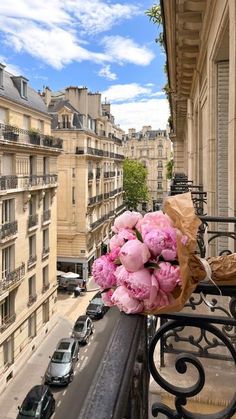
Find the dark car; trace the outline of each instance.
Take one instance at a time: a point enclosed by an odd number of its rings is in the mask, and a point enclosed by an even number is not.
[[[74,325],[72,333],[72,337],[78,340],[79,343],[82,343],[87,344],[90,336],[92,333],[93,335],[94,327],[93,323],[89,316],[85,315],[82,315],[77,319]]]
[[[101,292],[98,292],[92,299],[89,304],[86,310],[86,315],[87,315],[92,319],[98,319],[103,318],[104,315],[108,309],[108,308],[104,303],[101,296]]]
[[[21,406],[18,407],[19,411],[18,416],[17,414],[17,419],[33,418],[42,419],[47,419],[51,417],[55,410],[55,400],[48,386],[44,385],[36,385],[29,391],[24,400]]]
[[[78,359],[79,351],[79,346],[77,340],[73,338],[65,338],[60,340],[55,351],[52,356],[48,365],[45,375],[45,383],[51,385],[65,385],[69,384],[72,380],[74,375],[74,368],[76,363]]]

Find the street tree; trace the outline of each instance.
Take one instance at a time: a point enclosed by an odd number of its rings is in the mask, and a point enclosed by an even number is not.
[[[144,202],[148,200],[147,174],[147,169],[143,165],[143,164],[137,161],[133,160],[125,159],[123,166],[123,186],[125,195],[124,196],[125,202],[129,209],[136,210],[139,203]]]

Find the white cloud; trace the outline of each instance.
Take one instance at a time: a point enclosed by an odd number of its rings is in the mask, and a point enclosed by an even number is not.
[[[116,74],[111,72],[110,65],[107,65],[103,67],[98,73],[98,74],[100,77],[104,77],[108,79],[109,80],[115,80],[117,79],[117,75]]]
[[[6,35],[5,42],[15,49],[18,52],[26,52],[35,57],[42,60],[48,64],[55,68],[60,69],[65,65],[75,61],[91,60],[95,62],[100,63],[104,61],[108,61],[108,58],[105,54],[101,53],[92,52],[80,46],[77,41],[75,34],[71,31],[65,30],[58,27],[43,28],[33,22],[21,21],[0,18],[0,26],[2,30],[4,30]]]
[[[6,57],[0,55],[0,63],[6,66],[5,70],[10,73],[14,75],[24,75],[25,77],[25,71],[22,71],[20,67],[16,65],[12,64],[9,63]]]
[[[129,19],[138,14],[143,13],[138,7],[132,4],[126,3],[128,4],[113,3],[104,1],[96,0],[91,1],[91,0],[80,1],[76,0],[65,0],[65,8],[68,10],[73,10],[74,17],[79,20],[81,28],[87,33],[91,34],[95,34],[100,33],[106,31],[110,29],[116,24],[123,20]]]
[[[165,129],[169,115],[169,105],[167,99],[148,99],[145,101],[139,102],[135,101],[127,103],[111,104],[111,109],[113,116],[114,114],[116,124],[119,124],[127,133],[129,128],[134,128],[138,131],[141,130],[144,125],[151,125],[153,129]]]
[[[104,45],[106,54],[113,58],[118,64],[127,63],[133,63],[139,65],[145,66],[150,64],[150,63],[154,57],[154,55],[151,50],[144,46],[139,45],[129,38],[125,38],[121,36],[107,36],[103,38],[102,43]]]
[[[112,4],[107,1],[93,0],[51,0],[47,2],[36,0],[18,0],[17,4],[12,0],[0,2],[0,30],[4,35],[4,42],[14,48],[16,52],[25,52],[58,69],[74,61],[89,60],[96,63],[110,63],[115,62],[119,64],[132,63],[139,65],[146,65],[150,63],[154,54],[144,46],[140,46],[130,39],[118,36],[106,37],[102,41],[104,51],[91,51],[87,48],[88,36],[83,39],[83,35],[104,32],[121,20],[128,19],[139,13],[139,7],[129,4],[124,5],[117,3]]]
[[[148,87],[143,87],[137,83],[131,83],[129,84],[117,84],[112,86],[106,90],[102,92],[102,96],[104,100],[106,97],[106,99],[111,102],[121,102],[125,100],[130,100],[139,97],[143,95],[150,95],[152,90]]]

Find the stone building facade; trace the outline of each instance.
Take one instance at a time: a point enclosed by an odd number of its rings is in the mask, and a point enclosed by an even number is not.
[[[124,138],[124,154],[126,158],[140,161],[147,169],[148,174],[147,177],[147,181],[149,197],[148,202],[144,202],[142,205],[142,209],[147,211],[150,210],[155,210],[161,207],[164,198],[168,195],[169,183],[166,176],[166,164],[171,156],[171,140],[169,139],[167,130],[152,130],[151,126],[144,126],[140,132],[138,132],[134,129],[129,129],[128,134]]]
[[[172,129],[171,136],[174,146],[174,152],[175,172],[184,172],[195,185],[203,185],[203,190],[207,192],[207,211],[208,215],[229,216],[234,216],[236,205],[236,185],[235,181],[236,173],[236,135],[236,102],[235,98],[236,82],[236,2],[229,0],[194,1],[164,0],[161,4],[164,26],[164,40],[166,45],[169,83],[169,90],[172,118]]]
[[[77,273],[86,281],[91,274],[91,269],[94,259],[103,253],[106,247],[114,218],[124,209],[123,200],[123,175],[122,164],[124,157],[122,147],[122,136],[124,132],[116,125],[110,110],[110,104],[101,104],[101,95],[97,93],[90,93],[87,88],[69,87],[60,92],[52,92],[47,88],[43,93],[44,99],[52,118],[52,133],[56,136],[60,136],[63,140],[63,151],[58,160],[58,174],[59,178],[58,199],[58,269],[64,271],[71,271]]]
[[[1,268],[0,293],[0,388],[4,387],[34,350],[53,324],[57,296],[56,265],[56,230],[57,208],[56,198],[57,184],[57,158],[60,153],[61,141],[51,138],[51,121],[42,98],[29,85],[27,79],[21,76],[15,76],[5,71],[4,65],[0,65],[0,215],[1,219],[0,230],[0,264]]]

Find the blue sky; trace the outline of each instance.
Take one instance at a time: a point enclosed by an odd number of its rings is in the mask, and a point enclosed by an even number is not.
[[[98,91],[102,93],[102,101],[106,100],[111,103],[111,109],[116,121],[125,131],[132,127],[140,130],[143,125],[151,125],[153,129],[166,127],[169,111],[168,104],[162,89],[167,80],[162,69],[166,58],[155,40],[159,30],[145,15],[145,11],[158,2],[140,1],[74,0],[6,0],[0,2],[0,61],[6,65],[9,72],[27,77],[31,86],[37,90],[41,90],[47,85],[53,90],[59,90],[69,86],[85,86],[92,92]]]

